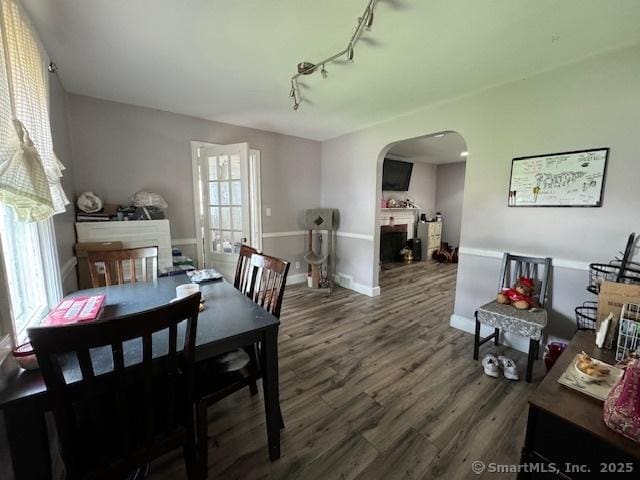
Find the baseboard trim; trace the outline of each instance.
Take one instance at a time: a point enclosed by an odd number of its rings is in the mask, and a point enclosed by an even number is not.
[[[522,352],[527,353],[529,346],[529,339],[519,336],[506,333],[501,334],[501,344]],[[475,334],[475,320],[461,315],[452,314],[450,318],[450,326],[468,333]],[[482,325],[481,328],[481,335],[483,338],[491,335],[494,331],[493,327]]]
[[[344,287],[359,293],[366,295],[370,297],[375,297],[380,295],[380,287],[372,287],[357,283],[351,283],[350,287]]]
[[[73,273],[75,273],[75,268],[77,264],[77,257],[73,256],[62,265],[60,272],[62,281],[64,282],[67,278],[67,277]]]
[[[460,255],[467,255],[478,256],[488,258],[503,259],[503,251],[464,247],[460,247]],[[584,271],[589,271],[589,263],[573,260],[557,258],[552,258],[552,265],[555,267]],[[523,252],[511,251],[512,254],[527,256],[539,256],[539,255]]]
[[[365,295],[371,297],[375,297],[380,295],[380,286],[372,287],[354,282],[352,276],[339,272],[334,276],[335,283],[343,288],[351,290]]]

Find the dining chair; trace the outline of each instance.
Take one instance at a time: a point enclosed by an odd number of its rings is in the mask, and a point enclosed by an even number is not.
[[[258,250],[246,244],[242,244],[239,252],[234,279],[234,287],[245,295],[249,294],[252,279],[251,272],[251,259],[252,255],[258,253]],[[248,357],[250,362],[257,363],[257,349],[256,344],[242,347]],[[250,392],[252,396],[258,393],[257,383],[255,379],[249,382]],[[238,357],[237,352],[228,355],[226,358],[236,358],[236,364]],[[245,360],[241,358],[241,361]]]
[[[475,312],[475,330],[473,358],[478,361],[479,355],[479,347],[493,338],[495,346],[499,345],[500,330],[510,333],[530,338],[526,374],[526,381],[531,382],[534,360],[538,358],[541,335],[547,324],[547,312],[545,308],[547,297],[551,265],[551,258],[528,257],[504,253],[499,278],[499,291],[503,288],[509,288],[522,276],[535,279],[535,288],[534,297],[537,301],[539,308],[520,310],[510,305],[502,305],[495,300],[484,305]],[[480,333],[482,323],[494,327],[494,333],[481,340]]]
[[[237,262],[234,280],[234,287],[243,293],[248,295],[251,281],[251,259],[252,255],[258,253],[258,250],[248,245],[242,244],[240,248],[238,262]]]
[[[88,259],[92,286],[95,288],[102,286],[101,278],[104,277],[104,286],[110,286],[114,284],[112,280],[115,271],[115,284],[123,284],[127,282],[127,278],[132,283],[138,282],[138,273],[137,262],[140,261],[140,267],[139,271],[141,280],[144,282],[157,280],[158,250],[157,246],[148,247],[107,251],[98,251],[88,252]]]
[[[196,431],[199,465],[202,469],[201,478],[207,477],[208,442],[208,424],[207,411],[210,406],[245,387],[255,388],[256,381],[262,377],[261,356],[260,343],[250,347],[258,349],[256,361],[242,349],[220,356],[202,366],[196,373]],[[289,262],[263,254],[253,253],[250,258],[249,281],[247,297],[279,319],[280,315],[289,267]],[[281,412],[279,412],[281,428],[285,428]]]
[[[199,293],[180,301],[148,311],[109,320],[62,326],[30,328],[28,332],[47,388],[59,437],[61,452],[68,479],[115,479],[126,478],[139,467],[175,449],[182,448],[189,480],[195,478],[199,470],[196,466],[195,431],[193,413],[194,353],[200,297]],[[184,336],[184,343],[180,347],[178,339]]]

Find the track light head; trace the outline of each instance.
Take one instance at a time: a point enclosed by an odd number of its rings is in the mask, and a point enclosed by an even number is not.
[[[313,74],[316,70],[316,65],[310,62],[303,62],[305,61],[298,63],[297,68],[299,74],[308,75]]]
[[[295,102],[293,106],[294,111],[297,111],[299,107],[299,103],[297,102]]]
[[[370,10],[369,12],[365,26],[365,27],[367,31],[371,31],[374,19],[374,14],[373,10]]]
[[[353,63],[354,59],[354,51],[353,46],[349,46],[347,54],[347,60],[349,63]]]
[[[295,88],[292,86],[289,96],[290,98],[294,98],[295,96]]]
[[[324,64],[322,65],[321,74],[322,78],[325,79],[328,77],[328,72],[325,68]]]

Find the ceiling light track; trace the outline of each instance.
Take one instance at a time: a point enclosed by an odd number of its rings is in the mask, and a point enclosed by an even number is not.
[[[363,13],[359,18],[354,32],[347,45],[343,50],[320,61],[315,63],[301,61],[297,66],[297,73],[291,77],[291,84],[290,97],[293,101],[293,109],[297,111],[302,100],[298,83],[298,78],[304,75],[310,75],[320,70],[322,78],[328,78],[328,72],[326,69],[326,64],[336,61],[341,57],[346,56],[349,63],[353,63],[354,59],[354,48],[364,30],[370,31],[374,20],[374,7],[378,0],[368,0],[367,5]]]

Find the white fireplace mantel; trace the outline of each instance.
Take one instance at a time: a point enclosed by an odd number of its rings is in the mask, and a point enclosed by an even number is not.
[[[407,239],[410,239],[414,237],[415,224],[416,222],[419,209],[411,208],[380,208],[380,225],[407,225]]]

